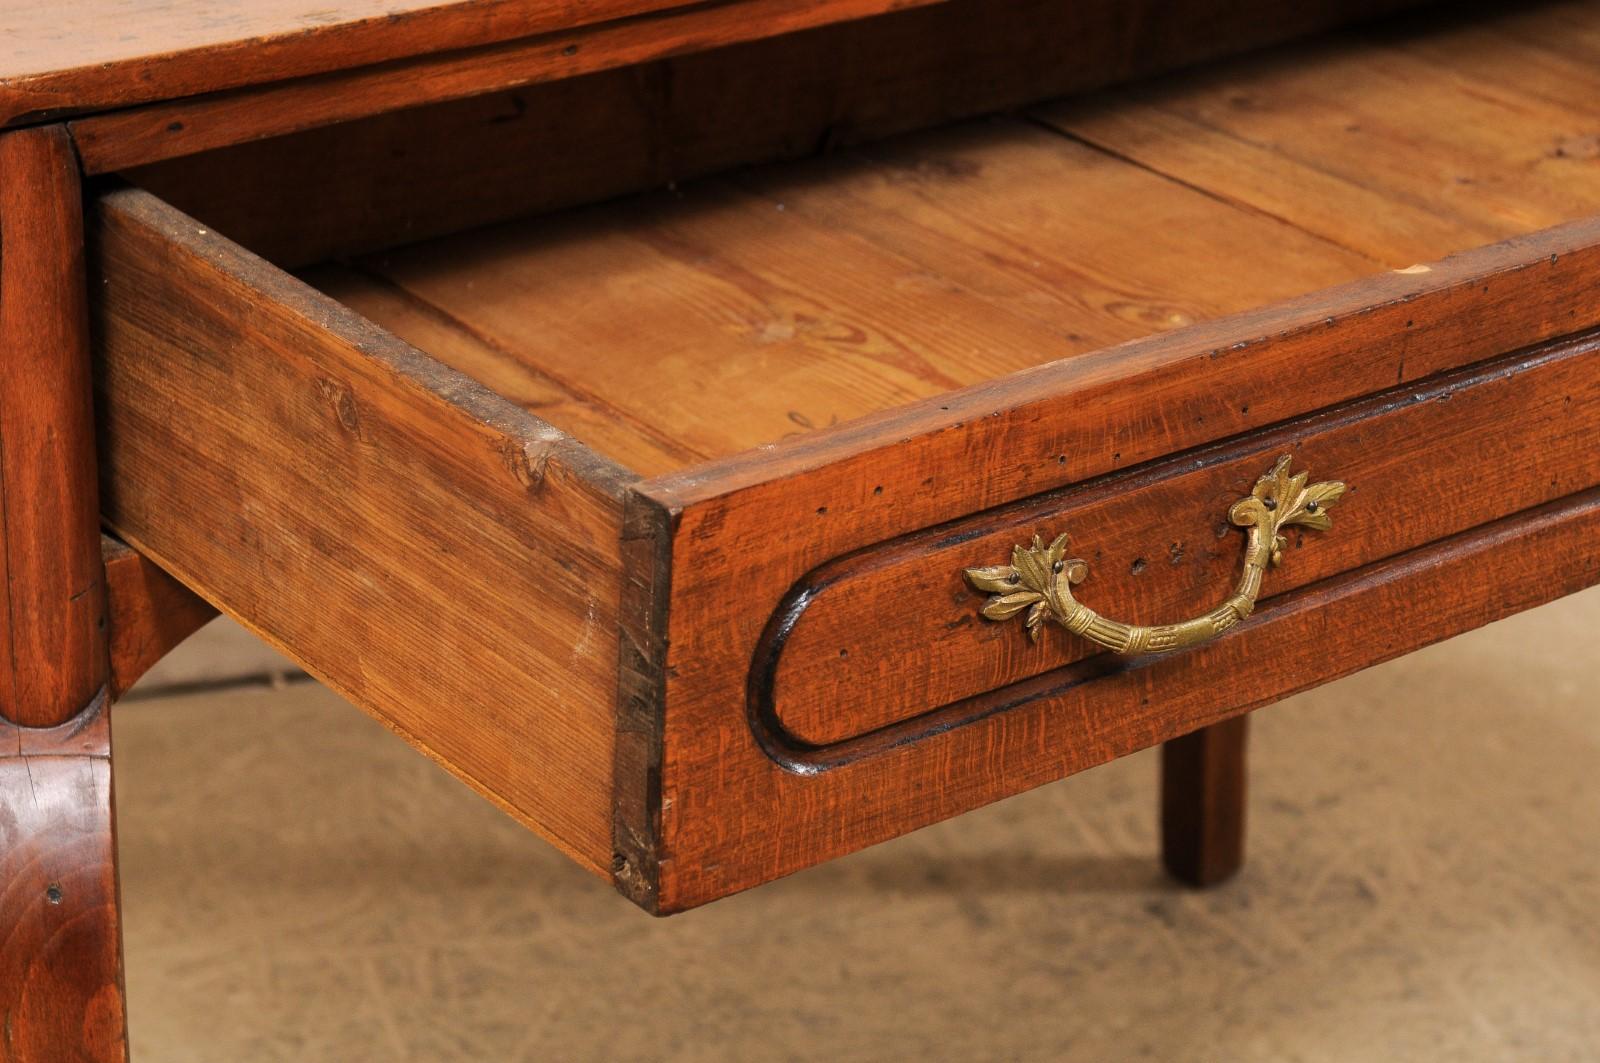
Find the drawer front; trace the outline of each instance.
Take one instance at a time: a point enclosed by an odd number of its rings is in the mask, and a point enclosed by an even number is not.
[[[625,515],[622,692],[617,750],[616,863],[619,885],[645,905],[665,912],[693,906],[1161,742],[1600,580],[1594,488],[1600,481],[1600,361],[1592,331],[1600,327],[1600,222],[1588,221],[1294,302],[1049,366],[734,460],[637,485]],[[1006,564],[1015,546],[1067,533],[1071,554],[1089,565],[1076,597],[1115,620],[1165,624],[1219,605],[1239,578],[1247,536],[1227,523],[1228,510],[1283,453],[1315,479],[1349,483],[1326,531],[1288,528],[1282,564],[1264,573],[1260,607],[1210,644],[1149,658],[1119,658],[1052,624],[1032,643],[1020,615],[997,623],[979,615],[989,595],[962,578],[966,569]]]
[[[798,748],[830,745],[921,716],[1103,651],[1101,646],[1052,624],[1030,640],[1023,614],[1001,623],[979,615],[988,595],[962,576],[968,567],[1005,565],[1016,546],[1067,534],[1067,556],[1087,563],[1087,579],[1071,593],[1101,614],[1147,626],[1203,614],[1228,598],[1241,569],[1247,532],[1228,521],[1229,510],[1284,453],[1314,481],[1345,481],[1350,491],[1327,511],[1334,526],[1326,531],[1290,526],[1284,561],[1264,574],[1262,598],[1269,598],[1600,483],[1600,453],[1592,427],[1600,423],[1600,340],[1592,337],[1523,353],[1233,442],[866,549],[804,576],[777,611],[754,663],[752,689],[758,713],[777,740]]]

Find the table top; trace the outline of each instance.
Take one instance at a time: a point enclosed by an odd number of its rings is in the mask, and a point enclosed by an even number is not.
[[[0,3],[0,125],[11,125],[306,76],[404,58],[488,44],[684,6],[688,0],[252,0],[75,0],[64,5],[5,0]]]

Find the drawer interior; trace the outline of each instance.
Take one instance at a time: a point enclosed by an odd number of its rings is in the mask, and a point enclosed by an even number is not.
[[[1356,31],[1091,96],[846,150],[804,164],[750,168],[595,207],[494,226],[311,268],[311,284],[643,475],[664,473],[1036,366],[1600,212],[1600,4],[1565,3]]]

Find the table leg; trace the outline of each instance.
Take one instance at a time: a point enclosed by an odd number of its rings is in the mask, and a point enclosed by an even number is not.
[[[108,622],[97,502],[80,174],[68,131],[58,124],[0,133],[0,709],[0,1063],[112,1062],[127,1058],[110,760]]]
[[[80,718],[54,729],[23,729],[0,724],[0,1060],[4,1063],[55,1063],[65,1060],[122,1063],[127,1056],[108,712],[102,696]]]
[[[1241,715],[1165,743],[1162,748],[1161,823],[1163,864],[1180,882],[1200,888],[1221,882],[1237,873],[1243,862],[1245,836],[1247,715]]]

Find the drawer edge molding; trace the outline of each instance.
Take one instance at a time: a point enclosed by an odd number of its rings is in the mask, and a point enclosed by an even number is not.
[[[1215,643],[1228,654],[1228,665],[1203,666],[1193,653],[1127,658],[1097,655],[880,730],[822,748],[797,747],[761,727],[759,737],[768,754],[791,774],[811,778],[860,765],[959,729],[1028,709],[1109,724],[1119,707],[1138,719],[1100,731],[1092,724],[1086,733],[1093,753],[1063,748],[1060,759],[1074,765],[1067,775],[1265,705],[1600,582],[1600,486],[1582,491],[1272,598]],[[1208,698],[1195,686],[1173,681],[1173,675],[1205,667],[1239,673],[1246,658],[1270,661],[1271,682],[1233,686],[1225,696]],[[1395,621],[1366,631],[1368,650],[1319,662],[1317,641],[1337,626],[1363,631],[1361,624],[1337,622],[1381,613]],[[1199,722],[1179,728],[1153,722],[1151,713],[1172,712],[1172,704],[1199,710]],[[1153,711],[1148,703],[1165,685],[1174,692],[1170,706]],[[1502,595],[1495,595],[1501,571],[1522,577]],[[1101,751],[1115,733],[1116,752]],[[1097,691],[1102,680],[1115,689]]]

